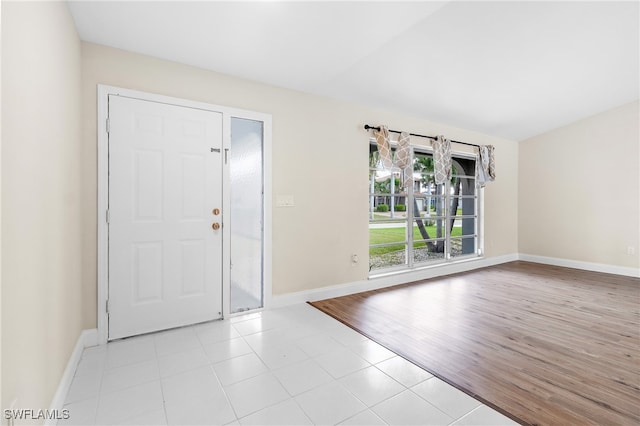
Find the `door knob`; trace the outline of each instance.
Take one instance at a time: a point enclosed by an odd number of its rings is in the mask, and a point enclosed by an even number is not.
[[[214,222],[212,225],[213,230],[218,230],[220,228],[220,224],[218,222]]]

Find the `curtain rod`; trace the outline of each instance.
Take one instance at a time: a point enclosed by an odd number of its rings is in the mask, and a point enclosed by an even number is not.
[[[477,147],[478,148],[480,148],[480,145],[471,143],[458,141],[454,140],[450,140],[450,142],[460,144]],[[408,133],[412,136],[420,137],[435,140],[436,138],[437,137],[412,133]],[[364,128],[366,130],[375,130],[380,131],[380,127],[378,126],[371,126],[365,123]],[[389,132],[396,133],[403,133],[400,131],[388,129]]]

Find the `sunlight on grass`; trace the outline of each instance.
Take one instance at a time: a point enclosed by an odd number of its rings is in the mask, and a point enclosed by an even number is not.
[[[370,244],[381,244],[398,242],[403,244],[398,244],[382,247],[374,247],[369,249],[370,256],[379,255],[406,249],[403,243],[406,239],[405,228],[399,227],[391,228],[369,229],[370,240]],[[435,226],[427,226],[426,229],[431,238],[435,238],[437,231]],[[461,227],[453,227],[452,236],[462,236],[462,231]],[[415,239],[422,239],[419,229],[415,225],[413,230]],[[425,243],[421,242],[417,242],[413,244],[415,248],[424,247]]]

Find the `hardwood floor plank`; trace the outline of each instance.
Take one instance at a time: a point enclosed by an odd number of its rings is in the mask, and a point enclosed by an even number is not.
[[[523,424],[540,425],[639,425],[640,419],[640,279],[518,261],[464,273],[331,299],[313,302],[316,307],[456,387]]]

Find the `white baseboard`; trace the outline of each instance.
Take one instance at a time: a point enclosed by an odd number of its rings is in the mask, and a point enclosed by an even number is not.
[[[514,253],[500,256],[480,258],[456,263],[435,266],[399,273],[376,277],[370,279],[296,292],[273,296],[271,307],[276,308],[296,304],[336,297],[388,287],[411,282],[500,264],[518,260],[586,270],[635,277],[640,277],[640,269],[627,267],[540,256]]]
[[[550,265],[600,272],[633,277],[640,277],[640,268],[624,267],[613,265],[588,262],[574,260],[526,254],[519,254],[518,256],[519,260]]]
[[[302,291],[273,296],[271,307],[276,308],[285,306],[347,295],[367,291],[379,289],[415,281],[491,266],[508,262],[518,260],[518,254],[511,254],[502,256],[479,258],[447,264],[427,267],[409,271],[370,278],[370,279]]]
[[[50,407],[50,412],[55,410],[61,412],[72,381],[81,358],[84,348],[98,345],[98,336],[97,329],[88,329],[82,331],[79,336],[67,364],[66,368],[60,381]],[[45,421],[45,426],[55,426],[57,422],[56,418]]]

